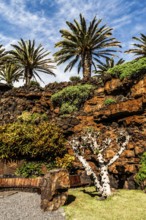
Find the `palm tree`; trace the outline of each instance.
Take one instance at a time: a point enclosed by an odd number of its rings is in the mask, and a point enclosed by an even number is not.
[[[15,81],[17,81],[18,82],[20,78],[21,80],[22,76],[22,75],[19,69],[19,67],[12,63],[6,63],[1,67],[0,72],[0,81],[5,81],[8,85],[12,86]]]
[[[94,72],[97,74],[103,75],[107,73],[108,69],[109,69],[117,65],[119,65],[125,62],[125,60],[121,59],[123,58],[119,59],[116,63],[115,60],[112,58],[108,58],[110,59],[106,58],[106,63],[100,62],[101,63],[97,65],[97,70]]]
[[[7,53],[3,47],[4,46],[0,45],[0,66],[3,65],[6,59],[6,55]]]
[[[19,67],[19,69],[23,75],[26,83],[24,84],[29,85],[30,85],[30,80],[33,78],[37,79],[36,78],[36,76],[42,81],[41,77],[39,76],[39,72],[41,72],[55,76],[55,75],[52,70],[53,69],[55,68],[53,63],[54,63],[52,59],[48,58],[48,54],[49,56],[50,52],[45,51],[41,44],[37,47],[35,47],[35,41],[24,41],[22,38],[19,42],[18,40],[18,45],[13,45],[11,46],[15,49],[13,50],[11,50],[10,53],[13,57],[13,61],[15,61]]]
[[[55,47],[60,47],[61,49],[57,52],[54,55],[58,65],[59,65],[69,60],[69,64],[68,64],[65,69],[65,73],[68,69],[70,71],[75,64],[78,64],[78,74],[80,71],[82,67],[83,71],[83,78],[87,80],[91,77],[91,71],[92,65],[96,70],[96,67],[95,62],[100,63],[99,57],[100,58],[107,58],[114,55],[113,53],[117,51],[112,47],[120,47],[120,42],[118,42],[115,38],[111,37],[112,35],[112,28],[106,27],[106,25],[104,25],[100,27],[99,26],[102,20],[97,20],[96,17],[91,21],[88,27],[85,19],[80,13],[80,23],[79,23],[75,20],[74,19],[74,23],[66,22],[70,30],[60,30],[61,35],[62,33],[63,40],[55,44]]]
[[[134,53],[137,57],[138,55],[138,58],[146,57],[146,35],[145,35],[141,33],[140,35],[142,36],[138,37],[140,38],[136,37],[131,38],[133,39],[139,42],[140,43],[134,43],[133,45],[135,48],[127,50],[127,51],[124,52],[127,53]]]

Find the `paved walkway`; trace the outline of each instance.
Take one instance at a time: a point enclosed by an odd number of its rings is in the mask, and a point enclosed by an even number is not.
[[[40,209],[40,195],[36,194],[38,193],[22,192],[10,191],[6,191],[4,192],[0,192],[0,220],[65,220],[65,214],[63,208],[59,208],[57,211],[51,212],[45,212]]]

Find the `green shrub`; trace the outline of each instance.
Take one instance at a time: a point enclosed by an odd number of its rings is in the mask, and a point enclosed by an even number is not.
[[[33,81],[30,81],[30,86],[40,87],[40,86],[39,82],[35,81],[31,80]]]
[[[78,76],[72,76],[68,79],[72,82],[78,82],[82,79]]]
[[[105,105],[109,105],[117,102],[115,101],[117,100],[110,98],[109,98],[105,100],[104,103]]]
[[[127,62],[123,64],[119,65],[117,65],[114,67],[109,69],[108,72],[109,74],[117,76],[121,79],[133,77],[131,76],[137,76],[141,74],[144,74],[146,71],[146,58],[141,58],[141,59],[130,61],[132,62]]]
[[[142,157],[140,163],[140,168],[136,176],[136,178],[135,178],[137,183],[140,184],[145,180],[146,180],[146,152],[145,152]]]
[[[55,125],[45,121],[35,124],[28,122],[22,122],[18,121],[14,123],[1,126],[0,127],[0,159],[35,159],[43,160],[52,161],[57,157],[61,157],[66,153],[65,144],[65,140],[62,134],[62,131]]]
[[[75,159],[75,157],[67,153],[62,157],[56,157],[55,160],[49,163],[42,161],[26,161],[16,170],[15,175],[27,178],[30,177],[36,177],[44,175],[43,167],[44,168],[45,166],[45,172],[55,168],[63,168],[68,169],[72,168],[73,165],[72,164]]]
[[[71,105],[71,104],[67,102],[68,103],[64,103],[61,105],[60,112],[60,113],[64,115],[65,114],[69,114],[73,112],[78,110],[78,109],[75,105]]]
[[[55,168],[56,167],[54,163],[47,163],[40,161],[31,161],[31,162],[26,161],[18,168],[17,169],[15,173],[15,175],[27,178],[28,177],[35,177],[40,176],[44,174],[42,168],[44,165],[48,171],[51,169]]]
[[[26,111],[24,111],[21,115],[17,117],[18,121],[30,123],[37,123],[35,122],[39,123],[40,121],[44,121],[48,120],[48,116],[44,113],[45,114],[33,113]]]
[[[83,85],[69,86],[58,92],[53,95],[52,94],[51,100],[54,106],[57,107],[57,106],[61,108],[61,109],[60,113],[62,114],[66,113],[70,113],[79,109],[84,102],[89,98],[94,88],[92,85],[85,84]]]

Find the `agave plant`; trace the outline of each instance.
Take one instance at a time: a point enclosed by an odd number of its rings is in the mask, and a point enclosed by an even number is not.
[[[110,56],[114,56],[114,54],[117,50],[113,49],[113,47],[120,47],[120,43],[116,39],[112,37],[112,28],[110,28],[105,25],[100,26],[100,24],[102,20],[101,19],[97,20],[96,17],[90,22],[89,26],[87,26],[87,23],[84,17],[80,14],[80,20],[79,24],[75,19],[73,23],[67,22],[69,21],[66,22],[70,30],[59,30],[62,35],[63,40],[57,43],[56,43],[55,47],[60,47],[60,50],[54,54],[56,60],[58,65],[59,65],[69,60],[69,64],[65,67],[65,72],[72,69],[74,65],[78,64],[78,74],[80,71],[82,67],[83,73],[83,78],[87,80],[91,77],[91,73],[92,65],[96,70],[96,63],[100,63],[100,58],[109,58]]]
[[[122,64],[126,61],[122,59],[123,58],[119,59],[116,63],[115,60],[113,58],[107,59],[106,57],[106,62],[105,63],[101,62],[99,62],[101,63],[97,65],[97,70],[94,72],[97,74],[103,75],[107,73],[108,69],[109,69],[117,65],[118,65]]]
[[[35,41],[24,41],[22,38],[18,43],[17,45],[13,45],[11,46],[15,49],[8,52],[12,55],[13,59],[19,67],[19,69],[23,75],[25,82],[26,85],[30,85],[30,82],[32,78],[35,78],[36,80],[36,76],[42,81],[41,77],[39,75],[41,72],[55,76],[54,72],[52,71],[55,67],[54,68],[54,63],[52,59],[48,58],[48,54],[49,56],[50,52],[45,51],[41,44],[37,47],[35,47]]]
[[[140,38],[136,37],[131,38],[135,40],[139,43],[134,43],[133,45],[135,48],[127,50],[127,51],[124,52],[127,53],[133,53],[139,58],[146,57],[146,35],[145,35],[141,33],[140,35],[142,36],[138,37]]]
[[[14,82],[16,82],[17,80],[17,82],[22,78],[22,74],[19,69],[19,67],[12,63],[6,63],[1,67],[0,72],[0,81],[5,81],[7,84],[12,86]]]

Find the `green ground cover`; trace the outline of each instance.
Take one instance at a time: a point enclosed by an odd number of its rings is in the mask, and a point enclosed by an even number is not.
[[[95,192],[93,187],[89,187],[85,188],[71,189],[69,191],[69,195],[67,203],[64,207],[66,215],[66,220],[146,220],[146,195],[143,191],[137,190],[117,190],[112,197],[107,199],[108,200],[101,201],[97,201],[98,197],[96,192]]]
[[[130,77],[135,76],[139,77],[137,76],[144,74],[146,71],[146,58],[140,58],[142,59],[134,60],[133,60],[129,62],[124,63],[120,65],[117,65],[112,68],[110,68],[107,72],[109,73],[113,76],[117,76],[121,79],[128,78],[132,78]]]

